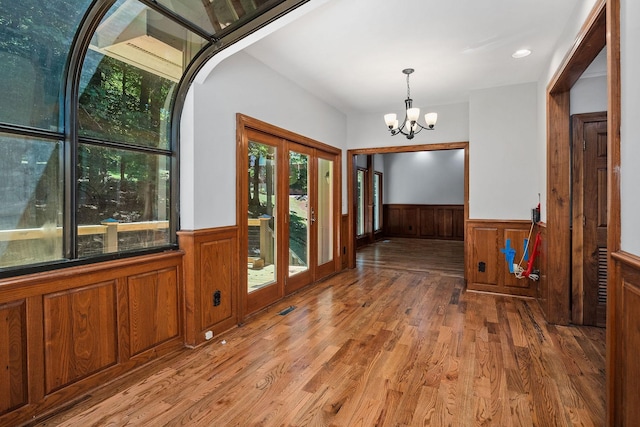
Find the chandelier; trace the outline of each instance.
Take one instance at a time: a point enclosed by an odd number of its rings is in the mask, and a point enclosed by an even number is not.
[[[398,127],[399,123],[397,119],[397,115],[393,113],[384,115],[385,122],[392,136],[399,134],[403,134],[409,139],[413,139],[414,135],[425,129],[429,130],[433,130],[437,120],[437,113],[432,112],[425,114],[426,127],[417,122],[420,114],[420,109],[412,107],[412,100],[410,96],[410,91],[409,80],[410,74],[414,72],[413,68],[408,68],[401,71],[406,74],[407,86],[407,97],[405,100],[406,113],[402,126]]]

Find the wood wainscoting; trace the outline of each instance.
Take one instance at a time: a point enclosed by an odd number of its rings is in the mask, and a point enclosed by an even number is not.
[[[426,238],[446,240],[464,240],[464,205],[428,205],[406,204],[385,204],[383,208],[384,228],[386,236],[399,237],[405,237]]]
[[[548,264],[548,248],[547,227],[545,222],[537,222],[534,232],[539,232],[541,236],[541,241],[538,252],[536,264],[540,272],[540,277],[537,289],[537,293],[536,297],[547,320],[550,318],[550,313],[569,306],[564,303],[559,303],[559,299],[563,298],[566,293],[560,292],[550,288],[549,284],[547,262]]]
[[[531,297],[538,297],[538,282],[528,279],[519,279],[510,273],[508,264],[501,250],[505,248],[508,239],[510,242],[510,247],[516,250],[514,260],[517,265],[522,257],[524,240],[528,237],[531,226],[531,221],[523,220],[511,220],[507,221],[493,220],[469,220],[467,224],[466,257],[466,272],[467,286],[469,290],[475,290]],[[529,246],[529,254],[532,251],[536,230],[531,234],[531,242]],[[526,261],[521,264],[526,269]]]
[[[182,251],[172,251],[163,253],[64,269],[55,271],[11,278],[0,281],[0,395],[0,425],[18,425],[43,415],[84,396],[91,390],[108,382],[137,367],[183,346],[182,327]]]
[[[347,253],[348,249],[349,223],[349,216],[346,214],[342,214],[341,218],[340,239],[341,263],[341,270],[348,268],[348,259]]]
[[[607,314],[607,371],[609,394],[609,409],[610,425],[621,426],[636,426],[640,417],[640,407],[638,403],[638,385],[640,381],[640,365],[637,361],[640,344],[640,257],[621,251],[611,253],[611,262],[613,267],[610,272]]]
[[[210,331],[216,335],[238,325],[238,307],[240,296],[238,285],[238,229],[234,226],[220,228],[178,232],[179,246],[184,251],[185,293],[185,345],[190,346],[195,346],[205,342],[205,332]]]

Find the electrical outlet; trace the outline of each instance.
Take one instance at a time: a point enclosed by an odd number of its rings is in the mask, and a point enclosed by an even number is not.
[[[478,265],[478,271],[481,272],[485,272],[486,270],[486,266],[485,262],[479,262]]]
[[[213,295],[213,306],[219,306],[221,303],[221,292],[220,290],[216,290]]]

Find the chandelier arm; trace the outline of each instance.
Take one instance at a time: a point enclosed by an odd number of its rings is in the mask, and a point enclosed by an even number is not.
[[[414,134],[416,134],[423,130],[424,129],[428,129],[428,128],[422,125],[418,122],[417,121],[415,122],[419,128],[417,131],[414,131]]]
[[[407,119],[407,115],[405,113],[405,117],[403,121],[401,126],[397,129],[399,133],[403,134],[403,135],[407,136],[411,133],[409,133],[404,130],[406,126]]]
[[[404,125],[400,127],[395,129],[390,129],[391,135],[394,136],[398,134],[402,134],[406,136],[410,135],[404,130],[405,126],[406,125]]]

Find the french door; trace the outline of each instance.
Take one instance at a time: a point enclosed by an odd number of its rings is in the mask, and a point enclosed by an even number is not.
[[[335,216],[336,201],[335,182],[335,155],[320,150],[289,142],[288,146],[289,172],[288,215],[284,218],[287,223],[289,250],[287,279],[285,283],[285,294],[290,293],[310,283],[333,273],[336,269],[336,255],[335,251],[338,227]],[[299,188],[306,188],[302,192]]]
[[[337,222],[339,218],[336,172],[337,155],[274,135],[248,128],[244,132],[239,148],[241,152],[237,171],[247,179],[238,181],[242,184],[239,204],[241,211],[248,213],[241,220],[241,271],[240,278],[243,291],[242,316],[252,313],[311,283],[336,271],[337,265]]]
[[[241,253],[246,254],[246,263],[240,263],[247,296],[245,300],[245,312],[252,312],[277,300],[282,297],[282,276],[281,271],[283,264],[282,254],[279,248],[282,244],[283,231],[281,221],[284,212],[279,181],[280,170],[284,166],[280,139],[267,134],[249,130],[246,144],[243,148],[245,161],[242,172],[246,177],[246,186],[242,192],[243,206],[247,214],[244,218],[243,230],[244,229]],[[243,272],[242,265],[246,266]]]

